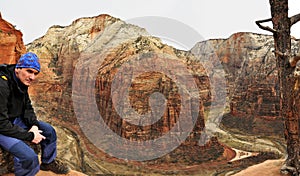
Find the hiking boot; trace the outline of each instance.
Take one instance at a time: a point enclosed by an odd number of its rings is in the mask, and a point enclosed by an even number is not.
[[[69,168],[66,164],[59,160],[55,160],[48,164],[44,163],[43,162],[40,166],[40,169],[44,171],[51,171],[57,174],[67,174],[69,172]]]

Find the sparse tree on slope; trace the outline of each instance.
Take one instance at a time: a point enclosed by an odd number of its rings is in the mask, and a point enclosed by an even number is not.
[[[281,169],[282,172],[287,172],[298,176],[300,172],[299,161],[299,114],[297,111],[297,106],[296,102],[298,98],[299,94],[298,89],[298,79],[294,74],[297,62],[300,60],[299,52],[295,55],[291,53],[291,41],[290,30],[292,26],[300,20],[300,14],[290,17],[288,17],[288,0],[269,0],[271,8],[271,14],[272,18],[264,20],[257,21],[256,24],[262,29],[269,31],[273,33],[274,40],[275,54],[277,65],[278,74],[280,91],[280,105],[281,115],[284,119],[285,125],[285,136],[287,144],[287,157],[285,162]],[[272,20],[273,28],[266,26],[261,25],[261,23],[270,22]]]

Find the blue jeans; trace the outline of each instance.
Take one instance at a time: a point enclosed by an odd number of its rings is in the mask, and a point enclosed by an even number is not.
[[[34,176],[40,169],[39,161],[38,156],[33,149],[21,140],[3,135],[0,134],[0,146],[11,153],[14,157],[14,168],[16,176]],[[56,158],[57,150],[56,146],[57,142],[57,138],[55,130],[50,124],[40,121],[39,122],[40,128],[38,128],[44,132],[40,133],[46,137],[46,139],[40,142],[41,148],[41,159],[42,163],[50,163]],[[20,118],[16,118],[13,123],[25,129],[28,129]]]

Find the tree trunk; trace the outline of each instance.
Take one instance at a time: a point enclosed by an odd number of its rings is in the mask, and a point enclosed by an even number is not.
[[[282,168],[282,171],[290,172],[294,175],[299,175],[299,163],[298,159],[299,151],[299,134],[298,115],[295,108],[295,104],[296,90],[294,90],[295,81],[295,77],[293,76],[294,68],[290,65],[289,61],[289,57],[291,52],[291,39],[290,34],[291,24],[290,20],[288,16],[288,0],[270,0],[273,27],[276,32],[274,34],[274,42],[275,52],[277,64],[280,88],[280,101],[281,115],[284,119],[285,125],[285,136],[287,144],[287,152],[288,156],[286,160],[285,164]],[[282,53],[284,54],[277,54]]]

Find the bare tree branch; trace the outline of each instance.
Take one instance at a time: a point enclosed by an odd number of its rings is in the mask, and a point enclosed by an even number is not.
[[[291,17],[290,18],[291,25],[292,25],[298,22],[299,20],[300,22],[300,13]]]
[[[283,53],[278,51],[273,51],[274,53],[279,55],[280,56],[284,56],[289,58],[289,63],[291,67],[296,67],[297,63],[300,59],[300,53],[299,53],[295,55],[293,55],[288,52]]]
[[[256,21],[256,23],[259,27],[260,28],[264,30],[271,31],[269,32],[276,33],[276,30],[273,29],[268,26],[264,26],[260,24],[263,23],[272,21],[272,18],[268,18],[270,19],[260,20]]]

